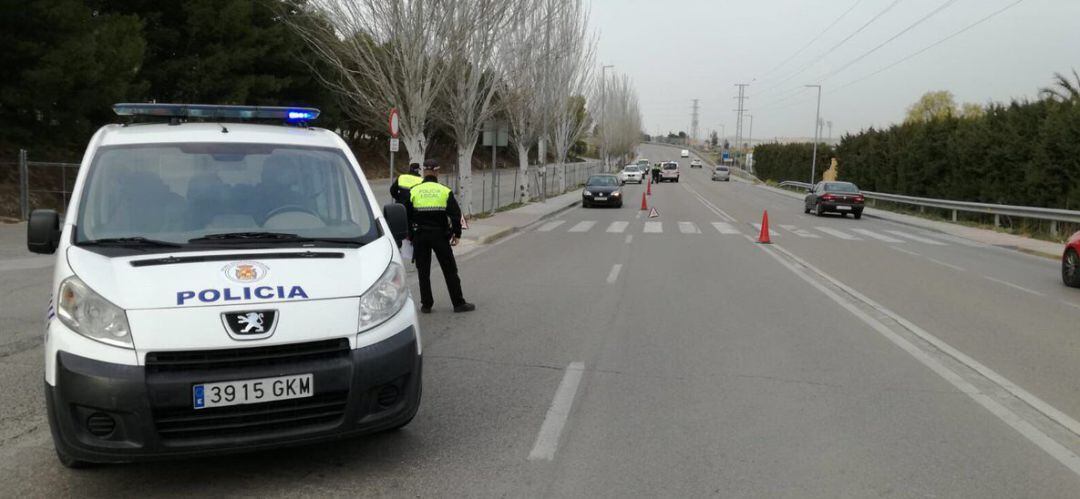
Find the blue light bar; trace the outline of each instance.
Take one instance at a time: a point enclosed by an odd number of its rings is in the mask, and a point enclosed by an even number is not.
[[[145,116],[171,118],[195,118],[213,120],[254,120],[258,119],[279,120],[290,122],[305,122],[314,120],[321,114],[318,108],[300,107],[252,106],[191,104],[119,103],[113,106],[114,112],[119,116]]]

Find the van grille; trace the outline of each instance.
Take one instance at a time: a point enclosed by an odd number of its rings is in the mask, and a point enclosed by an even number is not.
[[[349,356],[349,344],[347,339],[338,339],[286,345],[201,351],[169,352],[151,352],[146,355],[146,368],[148,373],[182,372],[194,372],[228,368],[240,368],[258,366],[267,366],[316,360],[325,360]]]

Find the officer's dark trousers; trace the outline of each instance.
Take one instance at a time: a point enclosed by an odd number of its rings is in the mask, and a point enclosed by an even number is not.
[[[462,291],[455,259],[449,241],[449,236],[443,231],[424,230],[420,229],[413,235],[414,257],[415,263],[418,273],[422,306],[431,307],[434,302],[430,281],[432,254],[434,252],[446,281],[449,294],[453,305],[456,306],[465,303]]]

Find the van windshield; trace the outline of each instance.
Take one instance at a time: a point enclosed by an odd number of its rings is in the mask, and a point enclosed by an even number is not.
[[[323,241],[364,244],[379,237],[375,222],[350,163],[338,150],[265,144],[183,143],[101,147],[90,167],[77,214],[76,245],[133,238],[183,245],[208,236],[217,243],[232,240],[249,244]]]

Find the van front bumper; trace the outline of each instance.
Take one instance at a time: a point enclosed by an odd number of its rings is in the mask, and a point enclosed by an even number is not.
[[[300,445],[372,433],[408,424],[420,407],[422,360],[418,350],[416,330],[410,326],[383,341],[352,350],[344,338],[344,349],[335,349],[332,340],[296,345],[298,353],[304,347],[312,351],[291,357],[278,346],[272,361],[266,361],[266,354],[232,362],[228,357],[192,368],[193,357],[166,365],[148,362],[143,366],[131,366],[91,360],[63,351],[57,352],[56,386],[45,384],[50,427],[58,452],[75,460],[90,462],[126,462],[249,451],[292,445]],[[193,410],[192,386],[201,383],[261,378],[305,373],[313,374],[314,396],[301,399]],[[317,351],[307,348],[319,342]]]

